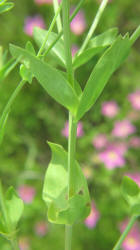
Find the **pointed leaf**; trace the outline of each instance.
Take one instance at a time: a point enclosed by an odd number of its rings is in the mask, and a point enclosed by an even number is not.
[[[103,55],[99,60],[92,72],[86,85],[81,98],[76,117],[76,120],[78,120],[83,116],[85,112],[87,112],[96,101],[97,99],[100,95],[108,81],[111,76],[122,63],[125,60],[129,53],[130,48],[130,44],[128,36],[127,35],[124,39],[120,36],[119,36],[109,49],[107,49],[105,53]]]
[[[3,66],[0,70],[0,80],[3,80],[6,76],[7,78],[7,76],[14,68],[17,64],[17,62],[13,59],[11,59],[4,65]]]
[[[99,47],[95,48],[90,48],[86,50],[78,56],[77,55],[73,61],[73,66],[75,69],[81,66],[87,62],[93,57],[104,50],[104,47]]]
[[[135,196],[139,194],[139,188],[135,181],[134,181],[130,178],[128,176],[124,176],[122,184],[122,191],[125,196],[125,194],[131,196]]]
[[[118,29],[116,28],[112,28],[103,33],[97,36],[90,40],[89,45],[89,47],[105,47],[111,45],[115,40],[118,33]]]
[[[74,190],[73,195],[68,200],[68,168],[67,164],[68,160],[68,155],[65,151],[60,145],[49,143],[52,151],[52,158],[47,170],[44,183],[43,192],[43,198],[48,208],[48,217],[49,221],[58,224],[72,224],[87,217],[90,211],[90,201],[88,189],[86,181],[82,171],[76,160],[75,163],[73,175],[73,184]]]
[[[14,228],[15,228],[23,212],[24,207],[24,203],[23,202],[18,196],[13,187],[10,187],[7,192],[6,195],[6,201],[7,211],[10,221]]]
[[[52,56],[56,58],[57,59],[59,64],[63,66],[65,66],[65,54],[63,41],[64,40],[60,39],[59,40],[53,47],[50,52]],[[45,37],[46,37],[47,31],[43,29],[41,29],[37,27],[34,30],[33,36],[34,36],[35,41],[39,47],[40,49],[40,47],[44,41]],[[59,35],[53,32],[51,32],[46,43],[45,49],[44,52],[52,43],[57,37]]]
[[[76,111],[78,104],[78,98],[75,92],[70,85],[59,71],[53,68],[44,62],[32,55],[30,53],[23,49],[13,45],[11,45],[10,48],[11,53],[14,57],[19,58],[21,55],[24,59],[28,60],[28,65],[26,65],[26,67],[28,66],[28,68],[37,79],[42,86],[48,93],[51,97],[52,97],[58,102],[67,108],[74,114]]]

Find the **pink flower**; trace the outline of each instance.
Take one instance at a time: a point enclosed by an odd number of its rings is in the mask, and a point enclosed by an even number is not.
[[[131,93],[128,97],[129,101],[130,101],[133,108],[137,110],[140,110],[140,90],[135,91],[137,92]]]
[[[107,149],[99,154],[99,157],[100,159],[105,165],[108,169],[113,169],[117,167],[121,167],[125,165],[125,160],[123,156],[118,152],[118,150],[111,148],[113,149],[109,148],[111,149]]]
[[[19,246],[20,250],[29,250],[29,243],[27,238],[25,237],[23,237],[19,239]]]
[[[18,193],[22,200],[26,203],[31,203],[33,201],[35,194],[35,189],[33,187],[25,185],[23,185],[19,187],[18,192]]]
[[[106,116],[110,118],[112,118],[117,115],[117,114],[119,110],[117,103],[113,101],[107,101],[109,102],[105,102],[102,104],[102,108],[101,111],[102,109],[102,113],[105,117]]]
[[[139,237],[140,231],[137,223],[136,222],[130,231],[125,239],[122,244],[122,249],[125,250],[139,250],[140,248],[140,239]],[[122,233],[124,231],[128,223],[127,221],[124,221],[122,224],[120,229]]]
[[[138,148],[140,147],[140,137],[135,136],[135,137],[130,138],[129,144],[131,146],[129,147]]]
[[[40,221],[36,223],[35,228],[35,232],[38,236],[42,237],[42,236],[46,235],[46,234],[48,230],[46,222],[42,221]]]
[[[136,173],[130,173],[124,174],[129,177],[134,181],[136,182],[139,187],[140,187],[140,173],[138,172]]]
[[[96,208],[94,203],[92,201],[91,207],[91,211],[89,215],[85,220],[85,222],[84,222],[87,227],[90,228],[90,229],[95,227],[97,222],[98,221],[100,216],[99,217],[99,213]]]
[[[124,155],[128,149],[128,147],[126,143],[124,142],[115,142],[108,144],[108,147],[107,148],[109,149],[113,149],[117,151],[120,155]]]
[[[81,122],[78,122],[77,131],[77,137],[82,137],[84,134],[83,130],[83,126]],[[64,128],[63,128],[61,133],[62,133],[63,136],[68,137],[69,135],[69,129],[68,120],[65,124]]]
[[[128,120],[122,120],[124,121],[119,121],[115,123],[114,130],[113,128],[112,134],[117,137],[121,137],[124,138],[130,135],[136,131],[136,129],[134,125]]]
[[[81,10],[77,13],[77,14],[72,21],[70,25],[71,29],[72,32],[77,35],[81,35],[85,30],[86,28],[86,24],[84,12]],[[73,12],[74,8],[73,9],[72,7],[71,12]]]
[[[36,4],[40,5],[47,4],[52,4],[53,2],[53,0],[34,0]],[[62,0],[58,0],[59,4],[61,1]]]
[[[107,138],[105,134],[100,134],[98,135],[94,138],[92,142],[93,146],[97,149],[101,149],[105,147],[107,143]]]
[[[74,57],[74,56],[78,50],[79,49],[77,45],[73,44],[71,48],[72,57]]]
[[[43,18],[41,16],[37,15],[33,17],[27,17],[25,21],[24,27],[24,31],[27,35],[31,36],[33,35],[33,31],[34,27],[36,27],[45,28],[45,24]]]

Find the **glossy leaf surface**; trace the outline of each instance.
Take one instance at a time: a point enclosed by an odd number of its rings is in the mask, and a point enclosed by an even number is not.
[[[122,184],[122,190],[124,194],[132,196],[138,195],[140,190],[139,189],[139,188],[135,181],[134,181],[130,178],[128,176],[124,176]]]

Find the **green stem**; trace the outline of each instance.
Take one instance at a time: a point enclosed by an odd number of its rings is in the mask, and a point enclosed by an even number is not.
[[[16,238],[12,239],[11,238],[10,244],[11,242],[11,246],[13,250],[19,250],[19,247],[18,242]]]
[[[60,14],[57,16],[56,22],[58,31],[58,33],[61,32],[62,28],[62,26]],[[55,15],[56,15],[57,11],[59,8],[58,0],[53,0],[53,3]]]
[[[69,8],[70,8],[69,4],[69,0],[63,0],[62,8],[63,18],[63,28],[64,40],[64,44],[66,60],[67,78],[72,87],[74,87],[74,73],[72,65],[71,45],[70,36],[70,31],[69,12]],[[68,148],[68,198],[69,198],[73,195],[74,191],[73,187],[72,178],[74,171],[75,150],[76,140],[77,123],[75,123],[74,118],[70,112],[69,115],[69,129]],[[72,232],[72,226],[66,225],[65,232],[65,250],[71,250]]]
[[[138,26],[136,30],[134,32],[130,38],[131,47],[133,45],[140,35],[140,26]]]
[[[65,230],[65,250],[70,250],[71,249],[71,245],[72,231],[72,226],[68,225],[66,225]]]
[[[63,34],[63,30],[61,30],[61,31],[56,38],[49,47],[48,47],[43,56],[46,56],[55,45],[61,37]],[[71,22],[78,12],[82,5],[85,0],[81,0],[75,9],[70,18],[70,22]]]
[[[2,115],[0,119],[0,143],[2,142],[3,132],[6,124],[6,120],[7,120],[10,109],[16,97],[22,88],[24,86],[25,82],[26,81],[22,80],[21,81],[14,91],[7,103],[3,111]]]
[[[46,36],[38,52],[37,57],[41,57],[40,56],[42,53],[44,49],[49,36],[52,31],[53,28],[56,22],[56,20],[61,10],[62,6],[62,5],[61,3],[57,10],[53,19],[50,26]]]
[[[91,26],[84,42],[83,43],[83,44],[80,49],[78,53],[78,55],[82,53],[87,45],[95,30],[99,22],[105,8],[108,2],[108,0],[103,0],[95,17]]]
[[[129,232],[135,222],[137,218],[137,216],[132,216],[132,217],[129,222],[126,228],[118,241],[114,247],[113,250],[119,250],[125,238]]]

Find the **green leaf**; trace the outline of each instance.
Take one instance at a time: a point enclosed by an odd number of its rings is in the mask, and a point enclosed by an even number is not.
[[[17,58],[21,56],[23,57],[23,64],[25,59],[28,60],[28,68],[37,79],[41,85],[47,92],[51,97],[52,97],[58,102],[68,109],[74,114],[76,112],[78,104],[78,98],[74,90],[73,89],[61,73],[57,70],[53,68],[46,63],[35,57],[25,50],[16,46],[12,45],[10,45],[10,51],[13,56]]]
[[[57,62],[64,67],[65,67],[65,53],[63,41],[64,40],[60,39],[58,41],[53,47],[50,52],[51,55],[56,59],[57,59]],[[46,37],[47,31],[43,29],[41,29],[37,27],[35,27],[33,34],[34,39],[38,46],[40,49],[40,47],[44,41],[45,37]],[[44,51],[45,52],[48,47],[53,43],[56,38],[57,38],[58,34],[57,34],[53,32],[51,32],[46,43],[46,45]]]
[[[8,216],[13,227],[14,228],[16,228],[18,222],[23,212],[24,207],[24,203],[23,202],[18,196],[13,187],[10,187],[7,192],[6,195],[6,204]]]
[[[87,217],[90,211],[90,199],[86,180],[79,165],[75,160],[75,166],[73,166],[73,184],[74,190],[73,195],[68,200],[68,164],[67,166],[68,159],[68,155],[65,151],[60,145],[49,143],[52,151],[52,158],[50,163],[46,172],[43,190],[43,200],[45,201],[48,208],[48,217],[49,221],[58,224],[72,224]]]
[[[26,44],[25,49],[33,55],[37,55],[36,54],[35,50],[31,42],[29,40]]]
[[[0,13],[3,13],[8,11],[15,6],[14,5],[12,2],[7,2],[9,3],[5,3],[1,5],[0,6]]]
[[[107,49],[105,53],[103,55],[99,60],[92,72],[86,85],[84,89],[83,94],[80,101],[79,106],[77,111],[76,120],[79,120],[84,114],[84,113],[88,111],[96,101],[102,92],[109,79],[111,76],[122,63],[125,60],[129,53],[130,49],[130,44],[128,36],[127,35],[124,39],[120,36],[119,36],[109,49]]]
[[[89,45],[89,47],[105,47],[111,45],[115,40],[118,33],[118,28],[112,28],[103,33],[90,40]]]
[[[128,176],[124,176],[122,183],[122,191],[124,195],[135,196],[139,194],[139,188],[137,184],[129,177]]]
[[[73,66],[75,69],[81,66],[87,62],[93,57],[104,50],[104,47],[98,47],[96,48],[90,48],[84,51],[80,55],[75,57],[73,61]]]

